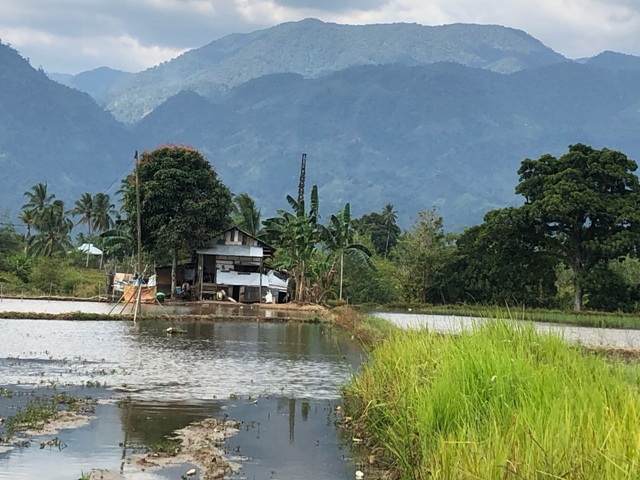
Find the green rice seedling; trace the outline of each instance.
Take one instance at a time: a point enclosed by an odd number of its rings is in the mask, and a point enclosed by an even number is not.
[[[584,354],[553,335],[537,333],[532,326],[505,320],[496,320],[454,336],[443,336],[424,331],[399,331],[372,352],[369,363],[344,391],[347,412],[367,435],[369,444],[383,449],[382,463],[406,479],[637,479],[640,466],[640,367]]]

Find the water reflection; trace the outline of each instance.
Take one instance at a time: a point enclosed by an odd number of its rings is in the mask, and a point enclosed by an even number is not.
[[[150,445],[194,421],[209,417],[237,419],[244,421],[242,430],[228,441],[228,453],[242,456],[242,478],[352,478],[354,470],[353,463],[333,424],[334,403],[339,400],[339,387],[348,381],[360,360],[361,352],[351,340],[325,325],[304,324],[165,322],[73,322],[42,320],[0,320],[4,341],[0,343],[0,386],[21,383],[25,389],[41,385],[82,385],[97,381],[122,390],[114,395],[118,402],[99,406],[94,419],[85,427],[60,432],[60,439],[69,446],[61,451],[49,451],[31,447],[0,454],[0,480],[42,478],[67,480],[93,468],[123,469],[129,479],[179,478],[186,470],[138,471],[122,463],[123,451],[128,458],[137,444]],[[166,335],[169,326],[185,329],[186,335]],[[87,395],[99,390],[86,388]]]

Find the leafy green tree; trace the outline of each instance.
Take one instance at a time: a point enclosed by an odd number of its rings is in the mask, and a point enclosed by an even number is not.
[[[286,198],[294,213],[283,210],[277,210],[278,217],[269,218],[264,221],[264,232],[263,239],[277,248],[273,265],[279,268],[287,269],[293,276],[296,289],[294,299],[299,302],[304,302],[307,298],[307,278],[311,271],[313,259],[322,235],[322,231],[319,221],[319,203],[317,186],[313,185],[311,193],[310,210],[306,212],[304,198],[299,202],[289,195]]]
[[[372,212],[364,215],[358,219],[354,219],[353,224],[354,228],[362,235],[370,235],[376,253],[381,256],[387,257],[389,252],[394,248],[401,233],[401,229],[396,225],[397,215],[391,204],[387,204],[383,209],[381,213]]]
[[[232,216],[234,225],[246,232],[254,236],[258,235],[260,227],[260,221],[261,213],[252,197],[246,193],[241,193],[233,197],[233,211]]]
[[[441,293],[437,286],[441,281],[441,273],[448,260],[451,250],[448,246],[448,239],[443,230],[443,222],[441,217],[436,214],[435,209],[418,212],[418,217],[412,229],[402,234],[393,252],[393,257],[398,267],[398,282],[401,286],[402,295],[406,301],[426,303],[437,300]]]
[[[340,266],[339,277],[339,298],[342,299],[343,290],[344,262],[345,256],[349,257],[352,261],[366,265],[372,268],[376,268],[371,260],[371,252],[364,245],[354,242],[356,233],[351,222],[350,204],[346,203],[342,211],[335,215],[330,215],[328,226],[323,229],[323,242],[325,246],[331,254],[333,259],[330,272],[335,272],[338,262]]]
[[[524,305],[537,307],[550,306],[556,292],[555,285],[555,266],[558,261],[540,251],[528,220],[521,209],[512,207],[490,211],[485,215],[483,224],[466,229],[456,240],[456,253],[445,268],[446,285],[445,294],[448,302],[462,302],[467,303]]]
[[[218,178],[210,163],[194,148],[183,146],[162,146],[150,152],[144,152],[137,165],[141,206],[141,230],[142,246],[150,251],[169,252],[172,259],[172,292],[175,292],[177,260],[180,253],[190,254],[196,249],[203,246],[217,233],[227,228],[230,223],[229,215],[232,209],[232,199],[230,191]],[[133,177],[125,194],[124,209],[128,216],[127,222],[134,238],[137,234],[135,177]]]
[[[525,197],[524,211],[531,220],[531,229],[536,231],[539,237],[539,248],[563,262],[571,269],[573,275],[574,297],[574,311],[581,311],[583,303],[584,279],[591,269],[600,262],[626,255],[640,241],[639,181],[634,172],[638,165],[621,152],[605,149],[599,150],[580,144],[569,146],[569,152],[557,158],[547,154],[536,160],[525,159],[518,171],[521,180],[515,191]]]

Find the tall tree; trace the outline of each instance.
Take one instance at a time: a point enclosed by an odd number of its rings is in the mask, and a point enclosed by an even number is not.
[[[629,252],[640,240],[640,213],[638,209],[640,189],[638,178],[634,173],[638,164],[620,152],[607,149],[597,150],[584,144],[569,145],[569,152],[557,158],[547,154],[536,160],[525,159],[518,171],[520,180],[515,192],[525,197],[524,211],[532,220],[531,227],[539,233],[539,248],[555,256],[570,268],[573,275],[574,297],[574,311],[581,311],[583,302],[584,277],[599,262],[622,256]]]
[[[389,253],[395,246],[402,230],[396,225],[397,214],[390,203],[383,208],[382,213],[373,212],[363,215],[361,218],[353,220],[354,228],[362,235],[366,235],[370,236],[376,253],[383,257],[387,257]]]
[[[351,222],[350,204],[346,203],[342,211],[335,215],[330,216],[328,225],[323,231],[323,240],[326,247],[332,255],[333,259],[331,267],[331,272],[335,271],[338,262],[340,266],[339,277],[339,298],[342,299],[343,288],[344,258],[346,256],[356,262],[364,264],[371,268],[375,268],[371,259],[371,252],[364,246],[354,241],[356,233]]]
[[[38,216],[35,226],[37,233],[29,238],[27,245],[27,252],[32,255],[51,257],[55,255],[64,255],[73,248],[70,235],[73,227],[73,221],[66,216],[63,201],[57,200],[50,205],[46,205]]]
[[[252,197],[246,193],[242,193],[234,196],[233,201],[233,212],[232,216],[234,225],[246,232],[254,236],[258,235],[260,227],[260,221],[261,213]]]
[[[114,225],[113,215],[115,214],[115,205],[111,203],[110,196],[104,193],[98,193],[93,196],[92,202],[93,212],[93,217],[91,225],[94,232],[103,232],[111,229]]]
[[[439,284],[439,277],[443,268],[447,263],[449,251],[447,237],[443,231],[443,219],[435,213],[435,209],[420,212],[412,230],[403,233],[398,243],[392,254],[398,265],[399,282],[405,300],[424,303],[435,299],[440,293],[437,288]]]
[[[37,211],[33,208],[23,210],[18,216],[18,219],[26,225],[27,228],[26,237],[24,238],[29,239],[31,236],[31,231],[37,221],[38,215]]]
[[[31,187],[30,191],[26,191],[23,195],[27,197],[27,201],[21,209],[26,210],[34,209],[37,213],[41,213],[48,204],[49,206],[56,195],[48,193],[48,187],[47,183],[39,183]]]
[[[176,288],[176,272],[179,252],[189,253],[202,246],[217,233],[227,228],[230,222],[229,215],[232,209],[232,199],[230,191],[218,178],[214,169],[201,153],[190,147],[168,145],[143,153],[137,165],[141,208],[141,230],[142,246],[148,250],[165,251],[170,253],[172,260],[172,293]],[[133,176],[125,195],[124,208],[128,216],[128,223],[135,239],[137,234],[136,217],[137,213],[135,180]]]
[[[395,211],[392,204],[387,204],[383,209],[381,215],[384,227],[386,228],[386,238],[384,255],[385,259],[388,255],[391,236],[393,230],[398,228],[396,224],[397,216],[397,211]]]
[[[89,193],[85,193],[82,194],[80,199],[75,201],[75,205],[71,212],[72,216],[79,216],[78,225],[87,225],[89,233],[90,235],[92,232],[94,213],[95,213],[93,196]]]

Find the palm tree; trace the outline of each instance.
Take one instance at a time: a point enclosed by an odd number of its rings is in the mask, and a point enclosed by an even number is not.
[[[17,218],[22,221],[26,225],[27,229],[26,237],[27,241],[31,236],[31,229],[35,224],[37,220],[38,215],[36,210],[32,208],[33,209],[28,209],[24,210]]]
[[[383,223],[387,230],[387,236],[385,250],[385,259],[388,254],[389,244],[391,233],[393,227],[397,227],[396,223],[397,217],[397,211],[394,210],[394,206],[392,204],[388,204],[383,207],[381,215]]]
[[[109,195],[102,193],[97,193],[93,198],[93,220],[91,226],[95,232],[103,232],[111,229],[114,225],[114,221],[112,215],[115,214],[115,205],[111,203]]]
[[[46,206],[38,216],[35,226],[37,233],[29,238],[27,245],[27,252],[33,255],[41,255],[50,257],[56,254],[64,254],[69,250],[73,248],[70,235],[74,223],[66,216],[63,202],[58,200]]]
[[[350,204],[346,203],[344,209],[336,215],[331,215],[328,227],[324,229],[323,234],[324,243],[328,250],[332,253],[334,258],[331,270],[335,271],[337,262],[340,261],[340,275],[339,298],[342,299],[343,285],[344,255],[352,258],[356,261],[367,265],[372,268],[375,268],[371,259],[371,252],[364,246],[360,244],[354,243],[356,233],[351,221]]]
[[[70,213],[74,216],[80,216],[82,217],[78,220],[78,224],[84,224],[88,225],[89,236],[91,235],[93,226],[92,222],[94,214],[94,207],[93,198],[91,194],[86,192],[82,194],[80,199],[75,201],[75,206]]]
[[[242,193],[235,196],[233,200],[233,210],[232,214],[234,223],[237,227],[254,236],[258,234],[260,223],[261,212],[257,207],[253,198],[246,193]]]
[[[39,183],[31,187],[31,190],[23,193],[23,195],[27,197],[27,203],[23,204],[22,210],[29,210],[34,209],[38,214],[42,212],[46,206],[48,206],[55,197],[55,195],[47,193],[48,187],[47,183]]]

